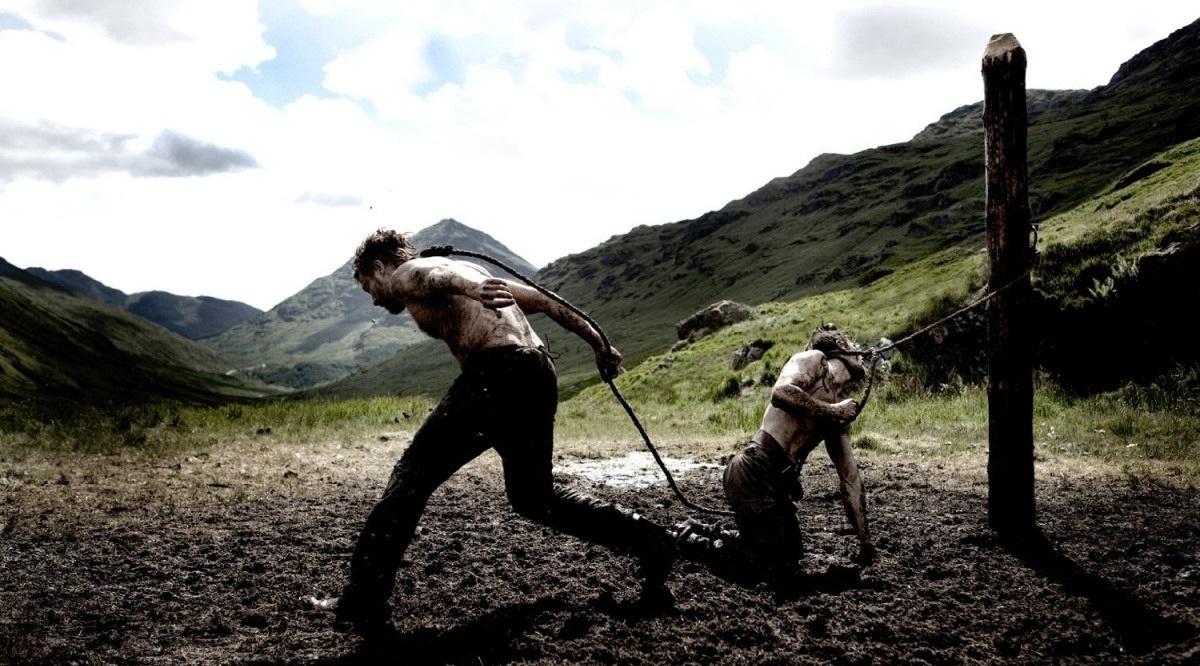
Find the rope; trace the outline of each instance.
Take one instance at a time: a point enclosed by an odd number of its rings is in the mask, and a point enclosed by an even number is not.
[[[598,333],[607,351],[611,352],[613,347],[607,335],[597,322],[586,313],[563,298],[524,275],[502,261],[482,253],[457,249],[448,245],[430,247],[420,252],[419,256],[424,257],[457,255],[479,259],[493,264],[501,268],[540,293],[565,307],[583,319]],[[663,473],[672,491],[684,506],[694,511],[721,516],[735,516],[732,511],[711,508],[693,503],[682,492],[634,410],[625,399],[615,384],[614,377],[602,371],[601,377],[624,410],[642,438],[645,446]]]
[[[858,402],[858,408],[859,414],[864,409],[870,397],[873,386],[876,367],[882,358],[882,354],[925,334],[941,325],[966,313],[988,302],[994,297],[1012,287],[1025,278],[1031,276],[1031,270],[1026,270],[1011,281],[947,315],[891,343],[878,347],[871,347],[865,350],[839,350],[835,352],[829,352],[830,355],[865,356],[870,360],[867,385],[862,400]]]
[[[1009,282],[949,314],[895,341],[879,347],[872,347],[865,350],[839,350],[829,355],[864,356],[870,359],[867,384],[863,397],[858,403],[858,413],[862,412],[868,402],[872,392],[876,369],[884,353],[910,341],[988,302],[997,295],[1005,291],[1031,275],[1031,270],[1027,270]],[[612,352],[613,347],[603,328],[585,312],[502,261],[483,253],[457,249],[449,245],[427,247],[418,256],[426,257],[454,255],[475,258],[498,266],[532,288],[578,315],[596,331],[608,352]],[[614,378],[602,371],[600,375],[641,436],[645,446],[663,473],[672,491],[684,506],[695,511],[719,516],[734,516],[732,511],[710,508],[690,502],[680,489],[634,410],[625,399],[615,384]]]

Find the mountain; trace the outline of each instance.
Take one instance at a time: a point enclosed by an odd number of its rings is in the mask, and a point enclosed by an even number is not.
[[[301,388],[342,377],[358,366],[387,358],[404,348],[426,339],[407,313],[396,316],[374,306],[372,300],[354,280],[351,259],[327,276],[318,279],[270,310],[205,342],[220,352],[238,360],[247,373],[273,384]],[[535,268],[491,236],[452,219],[445,219],[412,235],[412,241],[417,248],[446,244],[495,256],[528,275],[535,273]]]
[[[817,294],[869,285],[914,262],[952,249],[976,250],[983,245],[983,165],[981,102],[953,110],[907,141],[846,155],[824,154],[789,176],[777,178],[744,197],[694,219],[656,226],[639,226],[592,249],[551,263],[540,271],[537,279],[594,315],[632,366],[675,341],[674,323],[709,303],[728,298],[751,304],[794,301]],[[1036,219],[1043,220],[1090,199],[1163,150],[1200,134],[1200,24],[1199,20],[1144,50],[1122,66],[1107,85],[1088,91],[1028,91],[1031,206]],[[327,396],[404,392],[439,393],[456,370],[433,342],[412,347],[322,390]],[[595,380],[590,351],[568,334],[546,328],[558,353],[561,382],[568,393]],[[1037,69],[1036,55],[1028,67]]]
[[[241,323],[252,319],[262,313],[260,309],[241,302],[221,299],[208,296],[191,297],[181,296],[161,291],[151,291],[130,294],[124,309],[157,323],[190,339],[199,340],[219,334]]]
[[[89,298],[118,307],[123,308],[129,296],[123,292],[110,287],[80,271],[71,269],[57,270],[50,270],[38,267],[27,267],[24,271],[48,283],[60,286],[77,295]]]
[[[130,295],[108,286],[77,270],[61,270],[53,271],[37,267],[30,267],[25,270],[46,282],[63,287],[73,293],[124,309],[190,339],[198,339],[215,335],[258,315],[263,311],[248,304],[206,296],[193,297],[177,295],[161,291],[140,292]]]
[[[209,402],[261,393],[223,374],[229,364],[216,353],[114,306],[74,294],[0,259],[0,394],[6,400],[64,399],[95,404],[169,398],[190,401]]]

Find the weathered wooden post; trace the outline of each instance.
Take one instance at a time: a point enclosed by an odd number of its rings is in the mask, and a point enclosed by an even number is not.
[[[1007,33],[991,37],[981,63],[985,89],[984,109],[986,176],[986,225],[990,272],[989,286],[994,290],[1012,284],[989,302],[989,355],[988,410],[989,429],[989,522],[1002,538],[1017,539],[1032,533],[1035,527],[1033,448],[1033,408],[1031,292],[1030,277],[1026,273],[1031,265],[1031,218],[1028,200],[1027,167],[1026,54],[1015,36]]]

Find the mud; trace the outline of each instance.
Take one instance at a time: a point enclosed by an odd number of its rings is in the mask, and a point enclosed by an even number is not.
[[[923,462],[878,458],[866,469],[881,560],[861,574],[793,599],[777,599],[768,589],[733,586],[694,563],[680,563],[673,584],[677,607],[666,613],[645,613],[636,606],[632,562],[522,520],[507,508],[495,458],[489,455],[461,472],[434,495],[396,587],[393,639],[376,649],[333,627],[327,615],[301,607],[301,596],[335,594],[344,580],[352,539],[386,477],[397,446],[361,446],[292,453],[278,445],[214,451],[164,460],[93,458],[47,461],[0,459],[0,663],[502,663],[506,662],[645,663],[960,663],[964,662],[1197,663],[1200,642],[1187,626],[1200,624],[1200,492],[1145,479],[1098,477],[1076,482],[1056,477],[1039,485],[1041,520],[1054,550],[1014,554],[996,545],[982,521],[985,491],[981,474]],[[811,567],[817,579],[832,565],[847,565],[855,550],[835,491],[833,470],[814,463],[806,472],[808,495],[801,504]],[[603,488],[577,481],[667,523],[684,516],[662,488]],[[710,468],[685,474],[681,483],[699,501],[719,503],[718,471]]]

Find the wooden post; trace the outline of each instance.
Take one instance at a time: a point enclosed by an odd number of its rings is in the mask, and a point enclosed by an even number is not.
[[[1031,267],[1031,218],[1028,200],[1027,169],[1026,53],[1012,33],[992,36],[981,62],[985,91],[984,109],[986,176],[986,225],[990,272],[989,287],[995,289],[1017,282],[989,302],[989,365],[988,400],[989,439],[988,477],[989,481],[988,513],[991,524],[1002,538],[1020,539],[1035,530],[1033,447],[1033,414],[1031,290],[1030,277],[1019,277]]]

